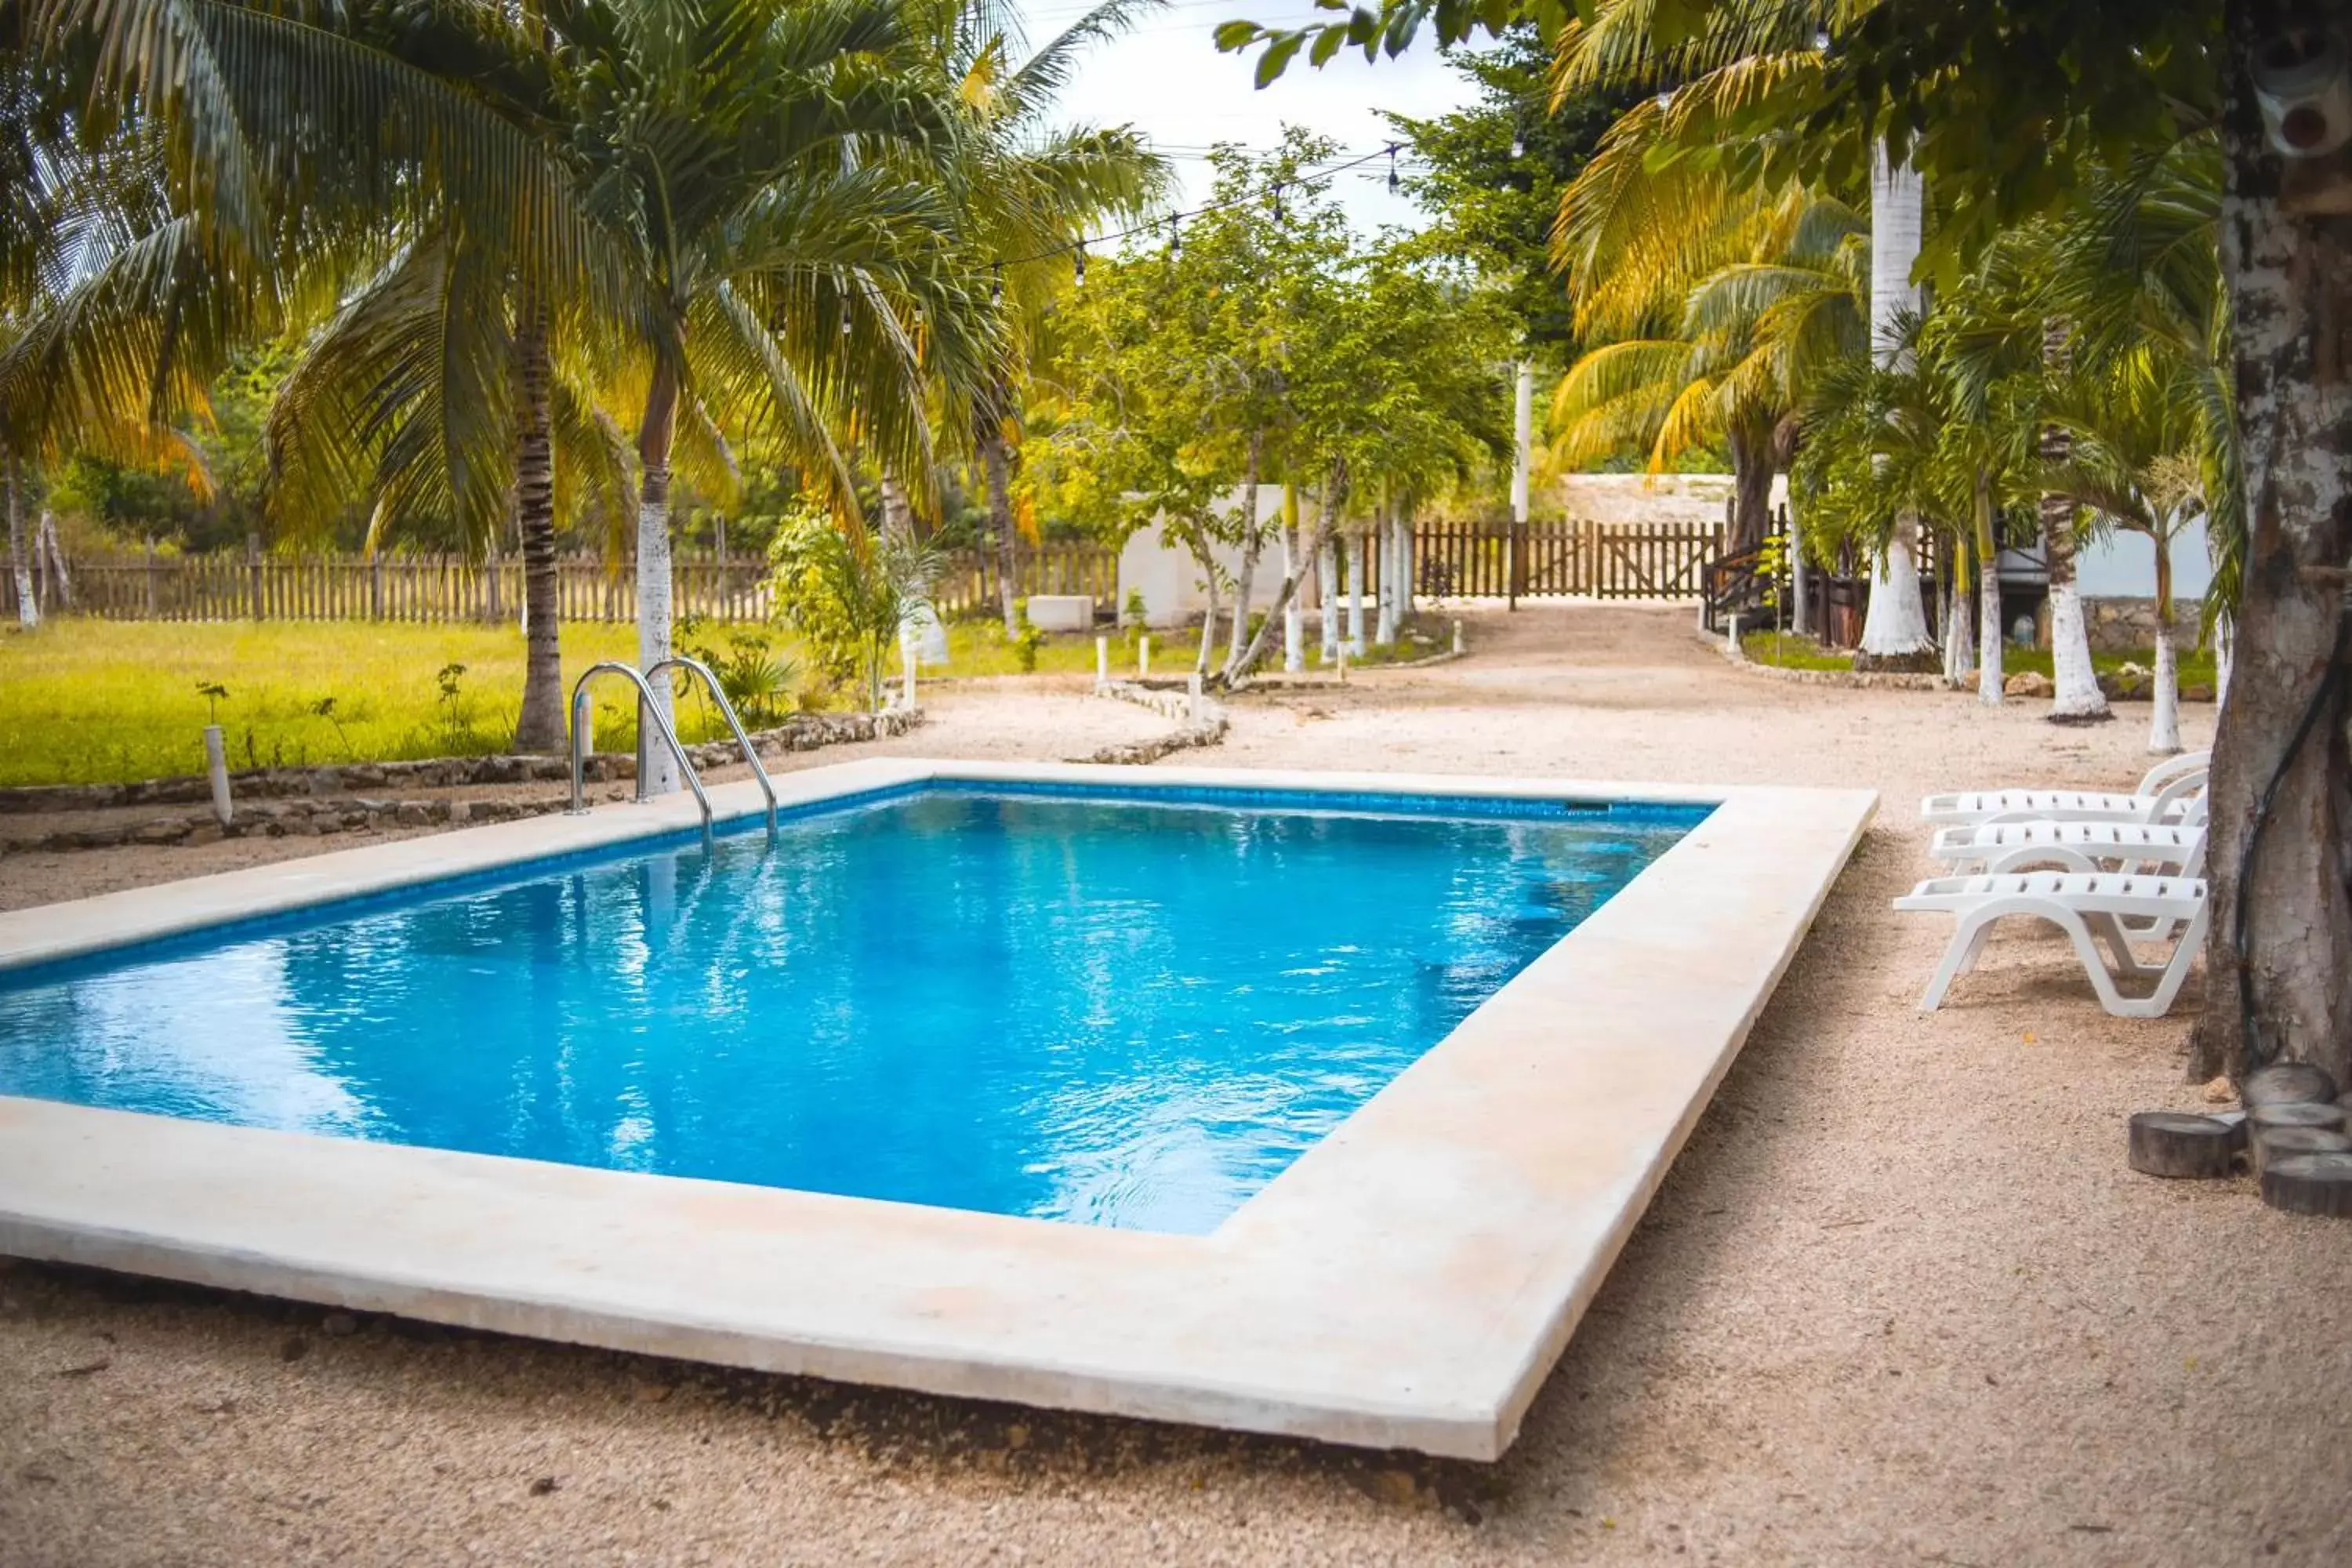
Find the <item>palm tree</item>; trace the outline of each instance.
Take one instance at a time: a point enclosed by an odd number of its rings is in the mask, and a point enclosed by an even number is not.
[[[952,155],[940,163],[958,265],[990,280],[985,364],[976,380],[950,391],[941,426],[959,445],[966,441],[979,462],[999,554],[1000,607],[1007,637],[1016,635],[1020,541],[1012,492],[1018,458],[1019,388],[1027,377],[1062,283],[1075,269],[1067,248],[1100,223],[1138,217],[1161,200],[1169,185],[1169,166],[1128,129],[1051,125],[1055,104],[1088,48],[1124,34],[1167,0],[1104,0],[1026,57],[1017,19],[992,0],[917,0],[915,26],[926,38],[943,89],[961,110]]]

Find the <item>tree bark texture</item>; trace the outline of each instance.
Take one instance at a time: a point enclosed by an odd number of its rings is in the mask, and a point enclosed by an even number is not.
[[[520,710],[513,747],[518,753],[561,752],[566,742],[566,721],[560,641],[560,610],[551,427],[551,362],[545,310],[527,300],[520,305],[514,342],[515,406],[517,411],[516,503],[524,578],[526,665]]]
[[[1924,187],[1922,178],[1906,164],[1892,163],[1882,142],[1874,149],[1871,179],[1871,329],[1874,363],[1891,368],[1908,358],[1900,338],[1903,321],[1920,308],[1921,297],[1910,276],[1919,255],[1923,229]],[[1873,558],[1870,597],[1856,661],[1857,668],[1917,668],[1932,670],[1933,647],[1918,584],[1916,516],[1897,516],[1886,549]]]
[[[2095,723],[2113,717],[2098,684],[2088,641],[2087,622],[2080,595],[2075,564],[2081,510],[2066,497],[2044,493],[2039,500],[2039,520],[2048,576],[2054,694],[2048,719],[2054,723]],[[2044,326],[2042,356],[2045,366],[2056,371],[2068,364],[2070,328],[2063,319],[2052,318]],[[2071,435],[2054,424],[2042,429],[2039,446],[2042,461],[2053,465],[2065,462],[2071,451]]]
[[[12,566],[20,626],[28,631],[38,627],[39,614],[24,523],[21,467],[18,459],[11,453],[5,461],[7,521]]]
[[[1248,445],[1242,490],[1243,546],[1235,584],[1234,603],[1223,675],[1228,682],[1236,677],[1242,666],[1242,657],[1251,631],[1249,625],[1255,574],[1265,538],[1258,513],[1263,453],[1263,434],[1253,430]]]
[[[677,389],[675,372],[657,363],[649,390],[639,441],[642,473],[635,538],[638,665],[643,670],[670,657],[673,649],[672,556],[669,526],[670,450],[674,433]],[[677,764],[652,725],[640,721],[640,793],[648,796],[675,793],[682,785]],[[663,720],[673,724],[675,709],[670,680],[666,677],[651,683],[653,705]]]
[[[2347,738],[2345,569],[2352,561],[2352,393],[2344,355],[2352,318],[2352,219],[2292,214],[2281,202],[2282,163],[2265,145],[2246,65],[2274,13],[2242,0],[2229,6],[2221,247],[2233,305],[2235,369],[2249,532],[2233,629],[2231,687],[2220,716],[2211,779],[2208,877],[2213,906],[2207,955],[2207,1002],[2194,1035],[2191,1073],[2242,1072],[2258,1058],[2316,1062],[2341,1082],[2352,1077],[2352,742]],[[2262,799],[2276,778],[2276,791],[2256,855],[2245,861]],[[2242,1019],[2252,1016],[2259,1038],[2248,1041]],[[2241,902],[2252,929],[2241,934]]]
[[[1725,553],[1734,555],[1759,547],[1772,530],[1770,494],[1776,474],[1769,452],[1769,443],[1735,430],[1727,440],[1733,474],[1733,489],[1730,537],[1726,542]]]
[[[1010,491],[1012,457],[1000,418],[984,412],[976,424],[974,432],[986,479],[990,524],[998,542],[1001,615],[1005,637],[1010,639],[1019,636],[1018,589],[1021,543],[1013,511]]]

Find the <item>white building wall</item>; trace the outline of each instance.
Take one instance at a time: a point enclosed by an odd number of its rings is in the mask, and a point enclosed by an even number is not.
[[[1146,624],[1156,628],[1178,626],[1204,613],[1209,602],[1201,565],[1189,548],[1165,541],[1156,521],[1134,531],[1123,545],[1118,564],[1118,613],[1123,616],[1130,593],[1142,594]],[[1255,608],[1262,611],[1279,589],[1281,578],[1280,546],[1271,539],[1261,552],[1253,595]],[[1242,552],[1238,546],[1217,545],[1212,552],[1227,584],[1220,588],[1219,604],[1229,608],[1233,595],[1230,584],[1239,573]],[[1280,485],[1261,485],[1258,509],[1262,527],[1278,527],[1283,499]],[[1227,509],[1241,505],[1241,489],[1237,486],[1217,502]]]

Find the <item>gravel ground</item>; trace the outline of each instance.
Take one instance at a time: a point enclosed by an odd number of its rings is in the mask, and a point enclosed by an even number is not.
[[[2030,703],[1987,714],[1963,697],[1791,686],[1728,668],[1688,634],[1688,611],[1557,606],[1473,616],[1470,660],[1237,704],[1232,740],[1201,762],[1875,785],[1884,812],[1501,1465],[1469,1467],[712,1371],[0,1261],[0,1563],[28,1565],[235,1562],[1543,1563],[1661,1558],[1732,1563],[2134,1563],[2352,1562],[2352,1227],[2266,1211],[2247,1183],[2163,1184],[2124,1168],[2123,1118],[2134,1109],[2200,1103],[2181,1075],[2186,1020],[2115,1021],[2095,1007],[2061,943],[2023,932],[2003,939],[1937,1016],[1913,1011],[1947,929],[1885,908],[1923,868],[1913,800],[1933,786],[2132,779],[2143,768],[2144,710],[2094,731],[2052,731]],[[931,727],[878,749],[953,754],[1077,755],[1138,722],[1111,705],[971,687],[937,693]],[[218,851],[324,847],[270,840],[193,850],[100,851],[0,863],[0,900],[20,904],[225,865]]]

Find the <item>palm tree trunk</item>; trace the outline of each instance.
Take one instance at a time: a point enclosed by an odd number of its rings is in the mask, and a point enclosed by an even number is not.
[[[2058,724],[2080,724],[2104,721],[2113,717],[2097,683],[2075,569],[2079,510],[2067,497],[2045,493],[2040,499],[2039,516],[2048,576],[2054,692],[2048,720]],[[2055,316],[2045,322],[2042,347],[2045,369],[2063,370],[2070,359],[2068,323]],[[2071,453],[2071,437],[2063,427],[2047,425],[2040,434],[2039,455],[2044,465],[2063,464]]]
[[[526,663],[522,699],[513,748],[517,753],[561,752],[566,742],[551,438],[551,368],[546,311],[528,298],[520,304],[514,345],[517,414],[516,499],[524,579]]]
[[[1990,477],[1980,470],[1975,490],[1974,516],[1978,588],[1978,696],[1982,706],[2001,706],[2005,693],[1998,543],[1993,526],[1993,510]]]
[[[1920,307],[1920,295],[1910,276],[1920,252],[1925,190],[1919,175],[1907,166],[1892,163],[1882,142],[1874,148],[1871,179],[1871,313],[1874,362],[1885,368],[1908,359],[1899,334],[1902,319]],[[1873,557],[1870,597],[1855,667],[1918,668],[1933,652],[1918,584],[1916,515],[1898,514],[1885,549]]]
[[[2156,616],[2150,752],[2168,755],[2182,751],[2179,732],[2178,666],[2172,629],[2173,602],[2169,536],[2160,532],[2153,537],[2156,557]]]
[[[1249,624],[1255,573],[1265,536],[1258,521],[1264,435],[1254,429],[1249,439],[1242,491],[1243,546],[1235,586],[1235,595],[1223,677],[1229,683],[1238,673],[1244,644],[1249,639]]]
[[[1004,634],[1009,640],[1019,636],[1020,539],[1015,526],[1010,493],[1011,456],[1000,420],[983,415],[975,425],[975,435],[985,471],[991,527],[997,539],[1000,607]]]
[[[1768,455],[1768,444],[1739,432],[1732,432],[1727,441],[1733,474],[1733,500],[1730,538],[1724,542],[1726,554],[1738,554],[1759,547],[1771,530],[1770,492],[1776,470]]]
[[[674,436],[677,392],[676,371],[666,363],[656,360],[638,441],[643,470],[636,524],[637,656],[641,670],[667,658],[673,652],[672,561],[669,525],[670,451]],[[651,795],[673,793],[682,785],[675,762],[648,724],[640,732],[641,794]],[[671,683],[666,679],[652,683],[653,704],[665,722],[674,720]]]
[[[1955,690],[1964,689],[1978,657],[1974,644],[1974,623],[1969,615],[1969,541],[1957,534],[1953,539],[1945,613],[1943,617],[1945,680]],[[1977,563],[1977,577],[1983,579],[1981,562]]]
[[[23,509],[21,468],[18,458],[11,452],[5,462],[7,521],[12,569],[20,627],[28,631],[37,628],[39,611],[27,550]]]

